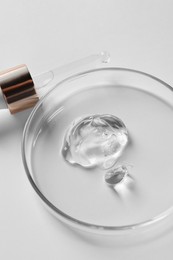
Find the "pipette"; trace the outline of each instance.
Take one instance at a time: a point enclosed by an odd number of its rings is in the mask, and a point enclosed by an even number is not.
[[[22,110],[33,107],[38,101],[40,97],[44,95],[54,86],[59,82],[65,78],[77,73],[87,70],[96,68],[103,63],[108,63],[110,60],[110,56],[108,52],[103,51],[98,54],[91,55],[61,67],[55,68],[47,72],[45,72],[32,77],[26,65],[23,64],[13,68],[4,71],[0,73],[0,88],[1,86],[0,95],[0,109],[8,109],[13,114]]]

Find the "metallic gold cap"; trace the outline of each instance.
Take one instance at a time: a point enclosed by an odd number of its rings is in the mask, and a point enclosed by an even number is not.
[[[0,72],[0,86],[2,90],[3,95],[9,109],[12,114],[34,106],[37,102],[39,99],[36,92],[32,78],[26,65],[22,64],[23,65],[20,65],[2,72]]]

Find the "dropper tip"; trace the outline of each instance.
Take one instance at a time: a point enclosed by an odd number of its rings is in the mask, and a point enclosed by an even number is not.
[[[110,61],[110,53],[106,51],[103,51],[100,53],[101,57],[101,62],[104,63],[109,63]]]

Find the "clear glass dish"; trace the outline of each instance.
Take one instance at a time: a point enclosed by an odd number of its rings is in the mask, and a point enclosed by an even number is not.
[[[164,220],[172,220],[173,206],[173,190],[172,186],[173,180],[173,154],[172,150],[173,144],[173,88],[159,79],[145,73],[133,70],[121,68],[103,68],[88,71],[72,76],[58,83],[35,107],[27,121],[24,131],[22,147],[23,160],[28,179],[36,192],[47,207],[58,219],[72,226],[85,230],[107,234],[137,231],[145,229]],[[61,152],[65,132],[71,122],[78,117],[91,114],[112,114],[122,119],[129,131],[130,141],[126,150],[119,161],[132,165],[129,176],[125,181],[114,188],[108,187],[104,181],[104,171],[99,169],[86,169],[68,164],[64,159]]]

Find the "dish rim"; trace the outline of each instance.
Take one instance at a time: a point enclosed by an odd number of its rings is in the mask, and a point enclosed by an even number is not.
[[[115,67],[104,67],[102,68],[94,69],[81,72],[68,77],[64,79],[59,82],[47,93],[40,99],[32,111],[27,120],[23,131],[22,142],[21,151],[22,149],[22,159],[26,174],[29,180],[31,185],[41,200],[51,211],[58,218],[64,222],[74,227],[85,230],[89,231],[105,233],[118,233],[122,231],[140,230],[146,227],[150,227],[153,224],[155,224],[165,219],[173,213],[173,206],[169,207],[168,209],[164,211],[160,214],[154,217],[144,221],[133,224],[120,226],[107,226],[94,224],[86,222],[76,219],[62,211],[56,207],[45,197],[36,184],[29,169],[25,152],[26,148],[26,142],[28,130],[37,111],[44,101],[56,88],[65,83],[81,76],[85,76],[89,74],[104,71],[120,71],[133,73],[142,75],[160,83],[165,87],[172,91],[173,91],[173,88],[168,84],[162,80],[150,74],[137,70],[127,68]]]

